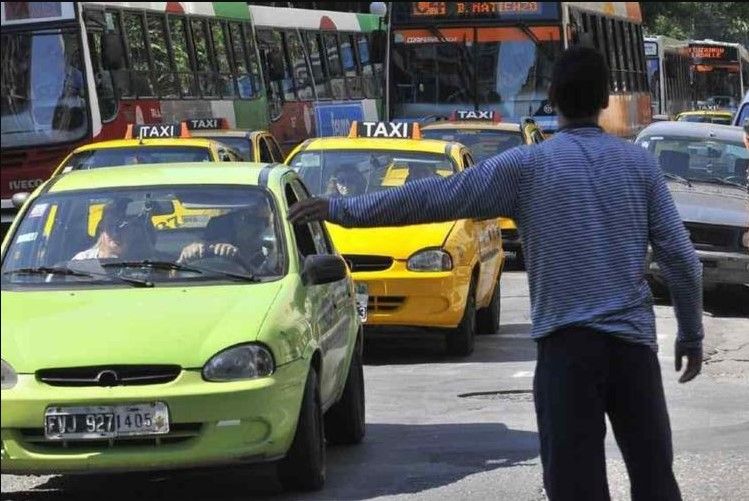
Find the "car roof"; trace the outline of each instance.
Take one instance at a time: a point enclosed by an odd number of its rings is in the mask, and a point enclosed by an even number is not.
[[[442,121],[429,124],[422,127],[422,130],[452,130],[456,129],[475,130],[491,130],[513,132],[521,133],[521,124],[517,123],[509,123],[503,122],[495,123],[487,121],[481,121],[475,120],[473,121]]]
[[[733,112],[729,110],[694,110],[692,111],[687,111],[679,113],[679,116],[686,115],[721,115],[732,116]]]
[[[152,139],[122,139],[102,141],[88,144],[76,148],[73,152],[79,152],[103,149],[111,149],[131,147],[172,146],[188,146],[209,148],[216,142],[206,138],[154,138]]]
[[[205,130],[194,130],[190,133],[195,137],[245,137],[249,138],[252,134],[267,133],[267,131],[258,130],[258,131],[249,130],[227,129],[207,129]]]
[[[694,122],[666,121],[654,123],[645,128],[640,134],[649,136],[666,135],[711,139],[734,142],[742,142],[743,131],[740,127],[708,123]]]
[[[72,171],[51,179],[48,186],[48,193],[55,193],[86,189],[116,188],[137,186],[226,184],[233,185],[255,185],[262,184],[262,178],[266,178],[269,182],[278,180],[283,174],[294,171],[282,164],[267,164],[251,162],[196,162],[192,163],[141,164],[133,166],[122,166]],[[265,169],[266,173],[261,174]]]
[[[432,139],[358,138],[336,137],[328,137],[324,138],[318,138],[309,140],[301,151],[320,150],[326,149],[345,150],[376,150],[399,151],[411,151],[431,153],[445,154],[449,146],[459,144],[452,142]]]

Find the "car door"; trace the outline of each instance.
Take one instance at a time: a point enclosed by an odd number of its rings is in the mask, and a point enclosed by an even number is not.
[[[285,158],[278,143],[272,134],[266,133],[262,135],[267,142],[273,158],[275,163],[284,163]]]
[[[474,230],[477,247],[479,251],[480,274],[476,292],[477,299],[482,302],[492,294],[494,287],[495,278],[501,266],[502,255],[500,251],[501,247],[501,237],[500,224],[497,218],[480,220],[474,219],[471,224]],[[470,168],[475,164],[468,150],[463,150],[461,156],[464,168]]]
[[[337,396],[339,387],[345,380],[345,362],[350,344],[354,342],[356,334],[352,292],[350,281],[346,279],[337,282],[307,287],[308,301],[309,307],[307,312],[310,324],[318,327],[319,343],[322,350],[321,398],[325,408]],[[295,234],[302,259],[311,254],[336,254],[335,250],[323,225],[319,221],[308,224],[295,226]],[[295,179],[288,182],[292,193],[287,193],[287,201],[291,205],[297,200],[302,200],[310,196],[299,180]]]

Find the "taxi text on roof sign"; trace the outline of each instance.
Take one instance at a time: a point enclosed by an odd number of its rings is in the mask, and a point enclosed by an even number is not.
[[[227,123],[225,118],[201,118],[199,119],[191,119],[186,121],[189,130],[208,130],[223,129],[227,128]]]
[[[451,115],[451,120],[454,121],[480,120],[489,121],[500,122],[501,118],[499,114],[491,110],[481,110],[477,111],[473,110],[456,110]]]
[[[352,122],[349,134],[349,138],[363,137],[370,138],[386,138],[409,139],[421,139],[420,129],[418,123],[400,122],[357,122]]]
[[[127,130],[125,138],[130,139],[134,138],[141,139],[161,138],[190,137],[187,124],[183,122],[175,124],[129,124]]]

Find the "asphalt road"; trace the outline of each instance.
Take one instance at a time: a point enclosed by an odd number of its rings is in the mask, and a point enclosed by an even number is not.
[[[195,471],[154,475],[119,475],[72,477],[25,477],[2,475],[2,500],[144,500],[347,499],[472,499],[543,500],[537,435],[531,392],[536,347],[529,339],[529,305],[525,272],[511,272],[503,277],[502,328],[499,334],[479,337],[474,356],[461,361],[444,357],[440,338],[409,333],[396,336],[372,336],[366,342],[367,434],[363,445],[328,448],[328,481],[324,491],[310,495],[282,493],[269,467]],[[676,472],[685,500],[726,500],[749,499],[749,310],[749,294],[736,294],[709,295],[704,319],[708,358],[703,374],[687,386],[676,383],[672,354],[675,326],[672,309],[666,303],[656,306],[661,363],[673,430]],[[610,432],[607,445],[608,469],[613,499],[629,499],[627,475]]]

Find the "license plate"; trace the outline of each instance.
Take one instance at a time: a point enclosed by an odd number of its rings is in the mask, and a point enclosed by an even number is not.
[[[166,404],[162,402],[155,403],[107,406],[71,407],[51,407],[46,409],[44,424],[46,438],[50,440],[72,440],[105,439],[126,436],[136,436],[165,434],[169,432],[169,413]]]
[[[355,283],[356,291],[356,305],[358,314],[360,319],[363,323],[367,321],[368,297],[368,288],[367,284],[361,283]]]

